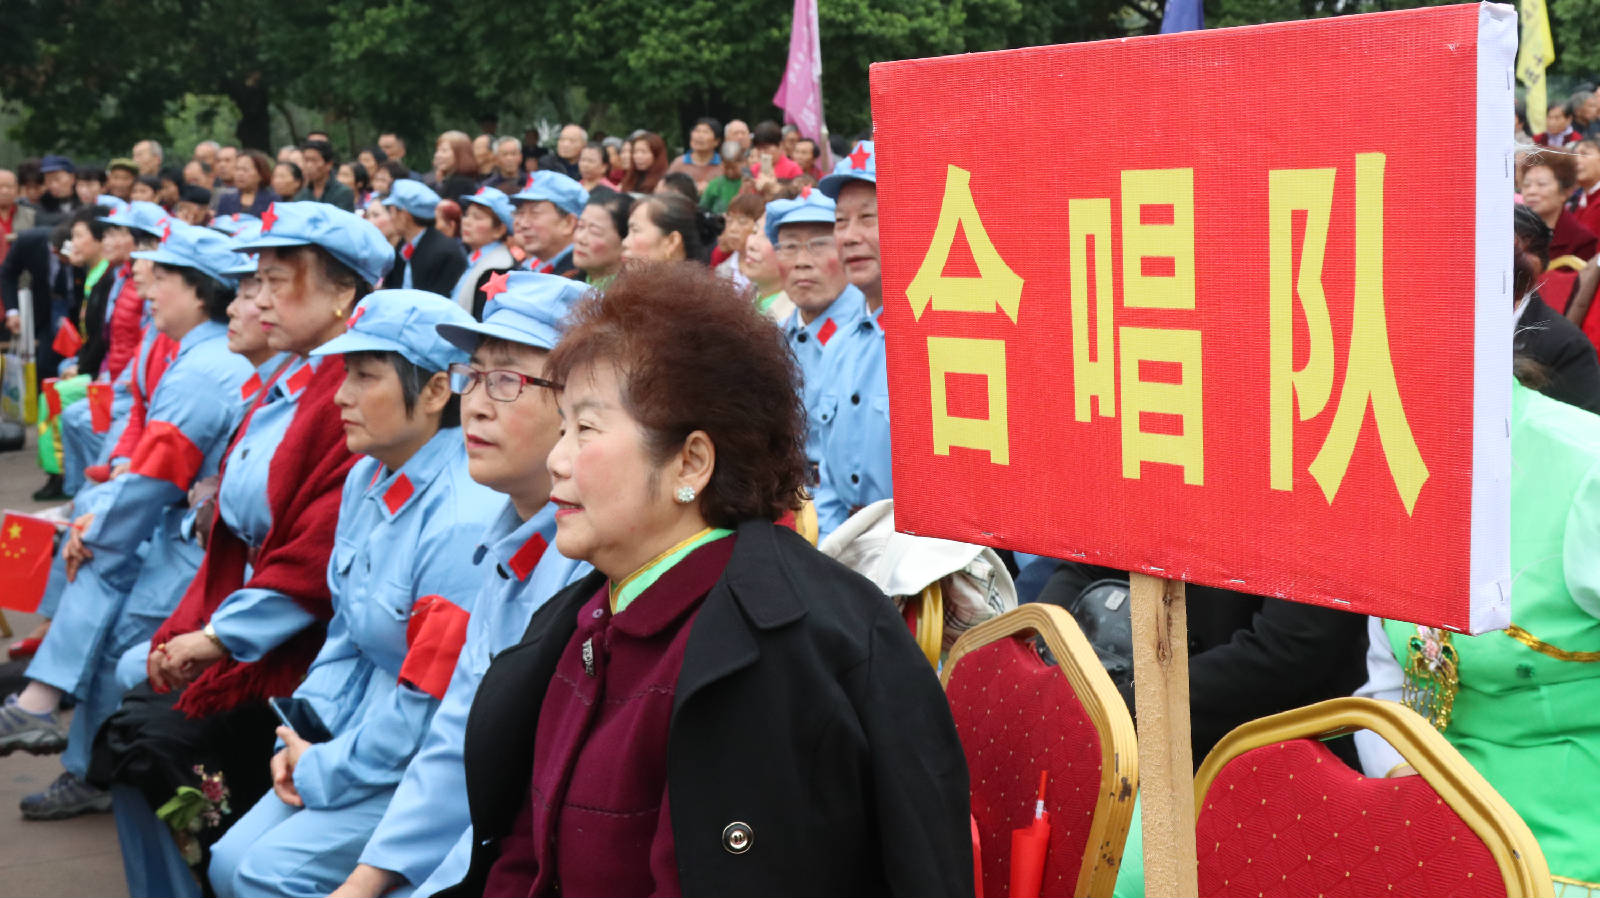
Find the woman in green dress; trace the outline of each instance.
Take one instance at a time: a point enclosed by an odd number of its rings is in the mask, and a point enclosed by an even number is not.
[[[1513,386],[1511,500],[1511,627],[1474,638],[1401,622],[1372,620],[1368,683],[1357,694],[1403,702],[1426,717],[1522,816],[1537,839],[1557,880],[1557,894],[1600,894],[1600,742],[1600,562],[1600,417],[1518,385]],[[1366,774],[1377,777],[1415,774],[1380,737],[1365,731],[1356,736]]]

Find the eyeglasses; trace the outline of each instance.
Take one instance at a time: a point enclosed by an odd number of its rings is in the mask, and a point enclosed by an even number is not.
[[[459,395],[466,395],[473,391],[480,381],[484,383],[487,395],[495,401],[509,402],[519,398],[526,384],[560,391],[563,385],[543,378],[526,375],[516,371],[502,369],[498,370],[483,371],[461,362],[449,365],[448,372],[451,391]]]
[[[778,257],[788,262],[798,258],[800,251],[804,249],[814,257],[820,258],[831,254],[835,251],[836,241],[833,236],[817,237],[803,243],[796,241],[784,241],[775,245],[775,252]]]

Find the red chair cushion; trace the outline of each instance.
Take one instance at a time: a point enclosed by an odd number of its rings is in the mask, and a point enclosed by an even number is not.
[[[1505,896],[1505,885],[1488,847],[1420,776],[1370,780],[1349,767],[1318,741],[1299,739],[1251,750],[1228,763],[1214,780],[1196,816],[1200,895],[1206,896]]]
[[[1536,286],[1541,297],[1557,314],[1564,314],[1577,285],[1578,272],[1570,269],[1556,269],[1544,272]]]
[[[1102,739],[1060,668],[1044,662],[1029,640],[1015,637],[988,644],[960,657],[949,678],[947,693],[969,766],[973,815],[981,837],[982,893],[993,897],[1009,895],[1011,830],[1026,827],[1032,818],[1041,769],[1050,771],[1045,808],[1050,813],[1051,835],[1040,896],[1074,894],[1100,789]]]

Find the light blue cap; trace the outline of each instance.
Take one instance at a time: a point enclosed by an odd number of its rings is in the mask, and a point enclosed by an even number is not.
[[[227,237],[208,228],[189,225],[178,221],[171,221],[169,234],[155,250],[133,252],[132,258],[144,259],[167,266],[196,269],[229,288],[237,286],[236,280],[226,273],[244,264],[245,259],[233,250]]]
[[[824,223],[832,226],[835,222],[835,202],[818,189],[806,187],[798,198],[774,200],[766,206],[766,226],[768,239],[775,245],[778,241],[779,230],[782,225],[802,223]]]
[[[122,203],[120,207],[113,207],[109,215],[97,219],[103,223],[139,231],[158,238],[164,238],[167,234],[169,222],[174,222],[163,208],[156,204],[148,201],[135,201],[131,203]]]
[[[472,194],[459,196],[460,201],[464,204],[474,204],[486,208],[498,218],[506,227],[508,234],[514,229],[514,209],[510,200],[505,193],[496,188],[484,186]]]
[[[818,185],[818,189],[831,198],[836,200],[845,185],[852,181],[861,181],[876,185],[876,155],[873,141],[862,140],[857,142],[851,153],[837,162],[832,173],[823,178]]]
[[[312,351],[315,356],[371,351],[395,352],[426,371],[444,371],[450,364],[467,361],[467,354],[439,334],[443,326],[475,323],[471,316],[452,300],[431,292],[413,289],[388,289],[375,291],[358,303],[348,322],[346,332]]]
[[[399,207],[419,219],[433,220],[437,213],[437,207],[441,200],[438,194],[421,182],[410,178],[405,178],[394,181],[388,194],[380,200],[383,205]]]
[[[255,230],[252,236],[259,234],[260,219],[248,213],[234,213],[214,216],[208,226],[215,230],[237,239],[249,225],[255,225]]]
[[[96,197],[95,205],[106,207],[112,213],[120,209],[125,210],[129,204],[119,197],[109,194],[101,194]]]
[[[394,261],[394,249],[375,225],[361,217],[328,204],[310,201],[295,202],[274,202],[261,216],[261,232],[252,238],[235,242],[233,248],[241,252],[254,252],[264,249],[316,245],[322,248],[368,283],[376,283],[389,271]]]
[[[552,349],[560,339],[561,325],[572,305],[587,293],[588,286],[562,276],[524,271],[494,274],[483,289],[489,299],[484,309],[482,322],[448,323],[439,325],[440,335],[462,350],[470,353],[488,336],[547,350]]]
[[[222,273],[232,277],[241,279],[256,276],[258,261],[256,254],[248,254],[240,253],[240,258],[244,260],[241,264]],[[259,235],[261,227],[260,221],[252,216],[244,216],[247,220],[243,222],[239,231],[231,236],[235,244],[252,239]]]
[[[589,200],[589,193],[579,182],[564,174],[546,170],[539,170],[530,174],[522,190],[510,198],[512,203],[549,201],[564,212],[574,215],[581,215]]]

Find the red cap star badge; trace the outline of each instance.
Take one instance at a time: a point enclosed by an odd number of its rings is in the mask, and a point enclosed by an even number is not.
[[[849,156],[852,170],[864,170],[872,155],[862,144],[858,144]]]
[[[800,196],[801,199],[808,199],[812,191],[812,187],[809,184],[802,189]]]
[[[487,301],[508,290],[507,283],[509,272],[494,272],[489,278],[482,289]]]
[[[357,322],[364,314],[366,310],[366,306],[358,306],[350,317],[347,322],[347,328],[354,328]]]
[[[161,223],[163,228],[162,237],[163,242],[170,238],[171,232],[171,228],[170,221],[166,219],[162,219]]]
[[[262,233],[266,233],[271,230],[276,221],[277,217],[275,211],[275,203],[268,206],[268,209],[264,211],[261,217],[262,227]]]
[[[488,188],[485,186],[480,186],[474,193],[475,196],[480,196],[484,194]]]

